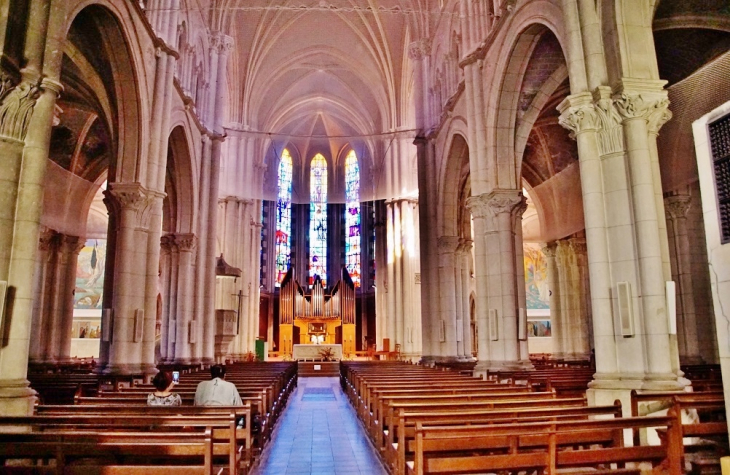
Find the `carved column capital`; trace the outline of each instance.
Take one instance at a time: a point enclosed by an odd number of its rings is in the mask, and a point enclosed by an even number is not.
[[[144,207],[147,203],[148,198],[147,191],[140,183],[112,183],[109,189],[104,191],[105,196],[116,205],[120,211],[131,210],[137,211]]]
[[[51,229],[47,229],[40,232],[39,238],[38,249],[41,251],[48,251],[57,246],[59,242],[59,234],[55,231]]]
[[[174,241],[179,251],[184,252],[191,252],[196,248],[197,244],[197,235],[190,233],[183,234],[174,234]]]
[[[543,246],[541,250],[548,260],[549,259],[555,259],[556,255],[557,246],[556,242],[551,242]]]
[[[172,252],[174,245],[174,234],[167,234],[160,237],[160,241],[161,251],[162,254],[169,254]]]
[[[220,32],[211,33],[209,38],[211,47],[213,49],[219,54],[227,54],[232,49],[234,42],[232,37]]]
[[[458,236],[440,236],[437,241],[437,246],[439,254],[453,254],[457,249],[459,245],[460,239]]]
[[[5,96],[0,104],[0,137],[11,140],[22,142],[25,138],[35,105],[42,92],[40,84],[36,83],[25,82],[14,88],[5,91]]]
[[[60,243],[62,252],[72,255],[78,255],[81,250],[85,247],[85,240],[77,236],[61,235]]]
[[[570,131],[570,136],[574,138],[581,133],[590,130],[598,130],[600,127],[600,121],[594,105],[592,101],[592,96],[588,93],[583,93],[569,96],[557,107],[561,114],[559,118],[559,124]]]
[[[667,216],[671,219],[674,220],[685,218],[691,206],[691,196],[687,195],[673,195],[665,198],[665,208]]]
[[[457,253],[459,253],[463,255],[469,255],[471,252],[473,245],[473,240],[469,239],[465,239],[461,238],[459,242],[459,245],[457,249]]]
[[[669,108],[669,101],[665,90],[653,93],[637,93],[623,92],[615,98],[616,107],[622,118],[627,120],[642,119],[646,120],[649,132],[653,134],[658,134],[659,129],[673,116]]]
[[[420,61],[431,53],[431,38],[422,38],[409,44],[408,54],[410,59],[417,61]]]

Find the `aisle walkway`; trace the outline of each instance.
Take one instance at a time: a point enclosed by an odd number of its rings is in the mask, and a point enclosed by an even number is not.
[[[251,475],[276,475],[299,474],[326,475],[383,475],[387,474],[345,395],[340,388],[338,378],[321,378],[299,378],[297,388],[290,398],[287,406],[275,429],[272,439],[263,452],[260,463]]]

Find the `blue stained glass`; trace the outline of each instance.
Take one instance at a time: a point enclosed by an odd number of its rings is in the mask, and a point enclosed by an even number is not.
[[[310,242],[309,285],[313,284],[316,276],[320,276],[322,283],[326,285],[327,271],[327,163],[322,154],[318,154],[312,159],[310,175],[310,228],[309,232]]]
[[[290,265],[291,243],[291,205],[292,183],[292,159],[288,150],[284,148],[279,165],[278,174],[278,193],[276,209],[276,229],[275,238],[276,260],[276,281],[275,286],[278,287],[286,274]]]
[[[356,287],[360,287],[361,283],[361,239],[360,188],[360,177],[358,159],[353,149],[348,155],[345,162],[346,214],[345,216],[347,233],[346,240],[346,267]]]

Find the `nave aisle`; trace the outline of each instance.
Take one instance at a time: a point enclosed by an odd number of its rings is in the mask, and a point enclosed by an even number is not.
[[[340,387],[338,378],[305,378],[298,379],[298,387],[292,395],[262,456],[259,465],[253,470],[252,475],[276,475],[299,474],[326,475],[387,475],[383,466]]]

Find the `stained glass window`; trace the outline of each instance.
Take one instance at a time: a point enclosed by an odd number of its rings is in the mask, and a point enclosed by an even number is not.
[[[279,165],[278,174],[278,194],[276,208],[276,231],[275,235],[276,257],[276,281],[275,286],[278,287],[283,279],[290,265],[291,243],[291,216],[292,172],[292,159],[288,150],[284,148]]]
[[[345,165],[346,205],[345,227],[346,237],[346,266],[355,286],[359,287],[361,283],[361,221],[360,198],[360,179],[358,159],[354,151],[351,151],[346,158]]]
[[[315,276],[319,276],[324,284],[326,280],[327,248],[327,163],[322,154],[318,154],[312,159],[310,177],[310,228],[309,232],[310,244],[309,285],[314,283]]]

